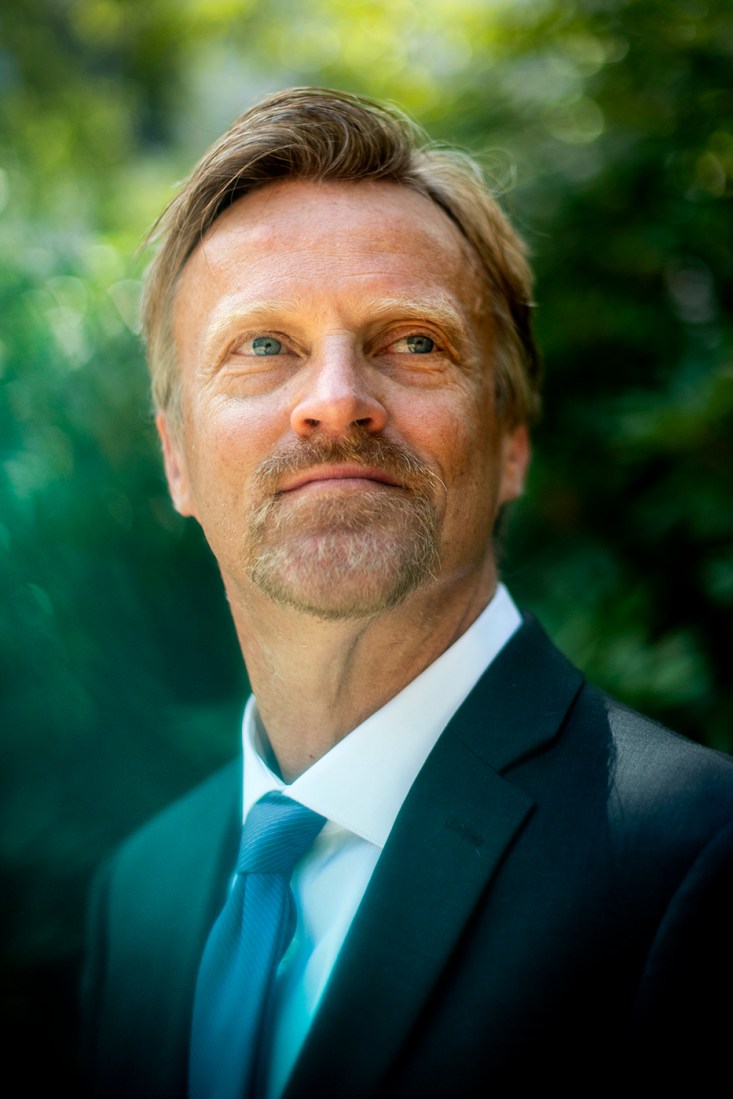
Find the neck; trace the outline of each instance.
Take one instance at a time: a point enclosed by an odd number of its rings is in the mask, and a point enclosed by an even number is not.
[[[405,599],[397,608],[366,618],[328,621],[278,605],[257,592],[236,593],[227,585],[230,603],[248,673],[271,748],[283,778],[290,783],[357,726],[393,698],[468,629],[491,599],[497,583],[493,566],[478,576],[451,583],[434,582]]]

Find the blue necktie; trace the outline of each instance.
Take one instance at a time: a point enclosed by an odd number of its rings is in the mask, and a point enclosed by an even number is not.
[[[243,829],[236,879],[229,897],[209,935],[199,969],[193,1012],[189,1082],[189,1099],[247,1099],[255,1094],[257,1063],[269,997],[276,969],[295,932],[296,912],[289,880],[296,862],[307,851],[326,821],[323,817],[280,794],[270,792],[250,809]]]

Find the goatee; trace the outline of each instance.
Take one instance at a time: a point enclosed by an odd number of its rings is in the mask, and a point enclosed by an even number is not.
[[[261,501],[250,521],[245,548],[248,577],[261,591],[276,602],[330,621],[371,615],[393,607],[436,573],[439,563],[439,501],[443,485],[439,478],[418,458],[403,446],[359,428],[347,437],[318,436],[294,442],[265,458],[253,474],[255,497]],[[391,482],[349,493],[290,495],[279,490],[285,480],[311,468],[326,465],[358,465],[378,470]]]

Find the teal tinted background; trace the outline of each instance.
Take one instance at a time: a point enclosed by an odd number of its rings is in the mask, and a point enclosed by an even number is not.
[[[536,434],[534,466],[526,498],[513,514],[503,572],[518,601],[537,613],[556,640],[601,686],[700,742],[733,751],[733,688],[729,669],[733,581],[733,374],[732,343],[733,14],[723,0],[600,0],[493,3],[472,0],[366,3],[217,0],[11,0],[0,12],[0,656],[3,711],[0,751],[0,847],[3,887],[3,1000],[6,1025],[42,1036],[58,1077],[73,1076],[73,988],[81,945],[84,896],[92,869],[122,835],[237,750],[237,725],[247,687],[218,576],[199,531],[173,514],[162,480],[137,329],[137,296],[145,259],[136,253],[148,227],[194,161],[233,118],[268,90],[303,83],[325,84],[393,100],[416,116],[434,137],[463,145],[481,157],[531,248],[537,273],[537,332],[547,362],[546,415]],[[46,1068],[27,1064],[28,1087]]]

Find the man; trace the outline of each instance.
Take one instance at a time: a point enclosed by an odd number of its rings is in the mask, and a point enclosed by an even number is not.
[[[702,1091],[725,1061],[721,997],[730,991],[733,845],[733,761],[677,737],[591,688],[498,583],[493,534],[503,509],[521,494],[529,458],[528,429],[538,410],[539,369],[529,326],[530,277],[521,244],[467,158],[429,146],[407,121],[378,105],[332,91],[303,89],[276,94],[243,116],[207,154],[164,216],[146,290],[145,327],[166,472],[174,506],[200,523],[219,564],[253,690],[244,718],[243,757],[139,832],[115,856],[96,887],[86,1001],[94,1094],[169,1097],[190,1094],[373,1097],[499,1095],[515,1084],[553,1084],[572,1096],[695,1078]],[[220,948],[218,913],[249,893],[254,870],[236,862],[242,822],[252,820],[273,791],[284,792],[320,829],[297,859],[290,883],[297,917],[279,947],[252,1025],[253,978],[234,947],[210,986],[208,961]],[[239,911],[236,934],[268,936],[273,919],[259,916],[255,933]],[[218,986],[229,981],[231,1003],[220,1027]],[[247,1067],[233,1080],[230,1056],[239,1066],[240,1019]]]

